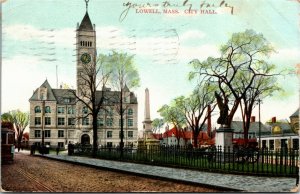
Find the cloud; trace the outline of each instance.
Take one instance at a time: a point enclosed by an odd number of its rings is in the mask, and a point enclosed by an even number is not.
[[[75,33],[73,28],[67,28],[55,30],[53,29],[39,29],[31,25],[15,24],[13,25],[8,25],[3,27],[3,33],[8,37],[3,37],[6,38],[11,39],[19,41],[38,41],[39,43],[46,44],[52,44],[55,46],[57,46],[72,47],[75,42]]]
[[[198,30],[189,30],[185,32],[179,37],[181,42],[182,42],[192,39],[201,39],[205,37],[206,35],[206,34]]]

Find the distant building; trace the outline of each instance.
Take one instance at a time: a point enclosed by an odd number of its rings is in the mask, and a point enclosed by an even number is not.
[[[270,149],[270,150],[283,149],[299,149],[299,137],[297,133],[293,130],[293,126],[292,122],[290,123],[287,121],[278,121],[277,122],[276,117],[273,117],[270,122],[267,122],[266,125],[269,129],[271,133],[268,135],[262,136],[261,141],[262,147],[266,147]]]
[[[70,142],[74,143],[93,144],[92,118],[88,111],[87,107],[77,102],[74,96],[69,89],[55,89],[51,87],[47,80],[40,86],[36,89],[29,100],[30,104],[30,144],[41,144],[43,135],[42,131],[44,131],[44,142],[52,147],[64,147]],[[92,25],[88,12],[87,11],[80,25],[77,25],[76,34],[76,40],[77,62],[76,66],[77,94],[85,90],[87,86],[84,80],[83,64],[88,64],[95,65],[96,51],[96,36],[95,25]],[[107,111],[103,111],[99,113],[97,122],[98,124],[98,145],[107,146],[115,146],[119,145],[120,139],[120,117],[116,110],[116,102],[112,100],[107,100],[103,103]],[[126,96],[124,103],[127,107],[124,118],[124,142],[125,146],[129,146],[137,144],[138,129],[137,126],[138,104],[136,95],[125,86],[123,96]],[[120,91],[111,91],[107,88],[103,88],[111,96],[120,96]],[[102,94],[101,91],[97,91],[96,96],[98,102]]]
[[[160,134],[154,134],[154,136],[155,138],[160,140],[160,145],[176,146],[178,145],[178,141],[180,146],[186,146],[192,144],[193,146],[194,141],[193,137],[193,133],[191,130],[187,129],[179,129],[178,131],[176,127],[173,127],[173,128],[169,130],[167,129],[164,133]],[[198,143],[199,146],[208,145],[214,145],[214,139],[210,138],[207,134],[206,127],[205,130],[200,132],[197,139]]]

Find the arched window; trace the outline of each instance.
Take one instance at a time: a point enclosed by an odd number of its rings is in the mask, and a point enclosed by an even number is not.
[[[92,42],[90,42],[90,46],[92,47]]]
[[[128,109],[128,115],[133,115],[133,111],[130,107],[130,109]]]
[[[36,106],[34,110],[35,110],[35,113],[41,113],[41,109],[40,106]]]
[[[51,113],[51,109],[50,106],[46,106],[45,109],[45,113]]]

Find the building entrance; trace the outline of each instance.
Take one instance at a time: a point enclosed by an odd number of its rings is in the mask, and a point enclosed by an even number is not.
[[[89,135],[85,134],[81,136],[81,144],[87,145],[85,144],[90,144],[90,139]]]

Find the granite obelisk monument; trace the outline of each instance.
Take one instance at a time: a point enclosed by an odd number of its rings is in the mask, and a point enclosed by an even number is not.
[[[139,144],[142,145],[140,144],[147,146],[148,150],[150,145],[159,145],[159,140],[155,139],[153,135],[152,126],[152,122],[150,116],[150,101],[149,90],[147,87],[145,90],[145,106],[144,113],[143,130],[143,139],[140,139]]]

